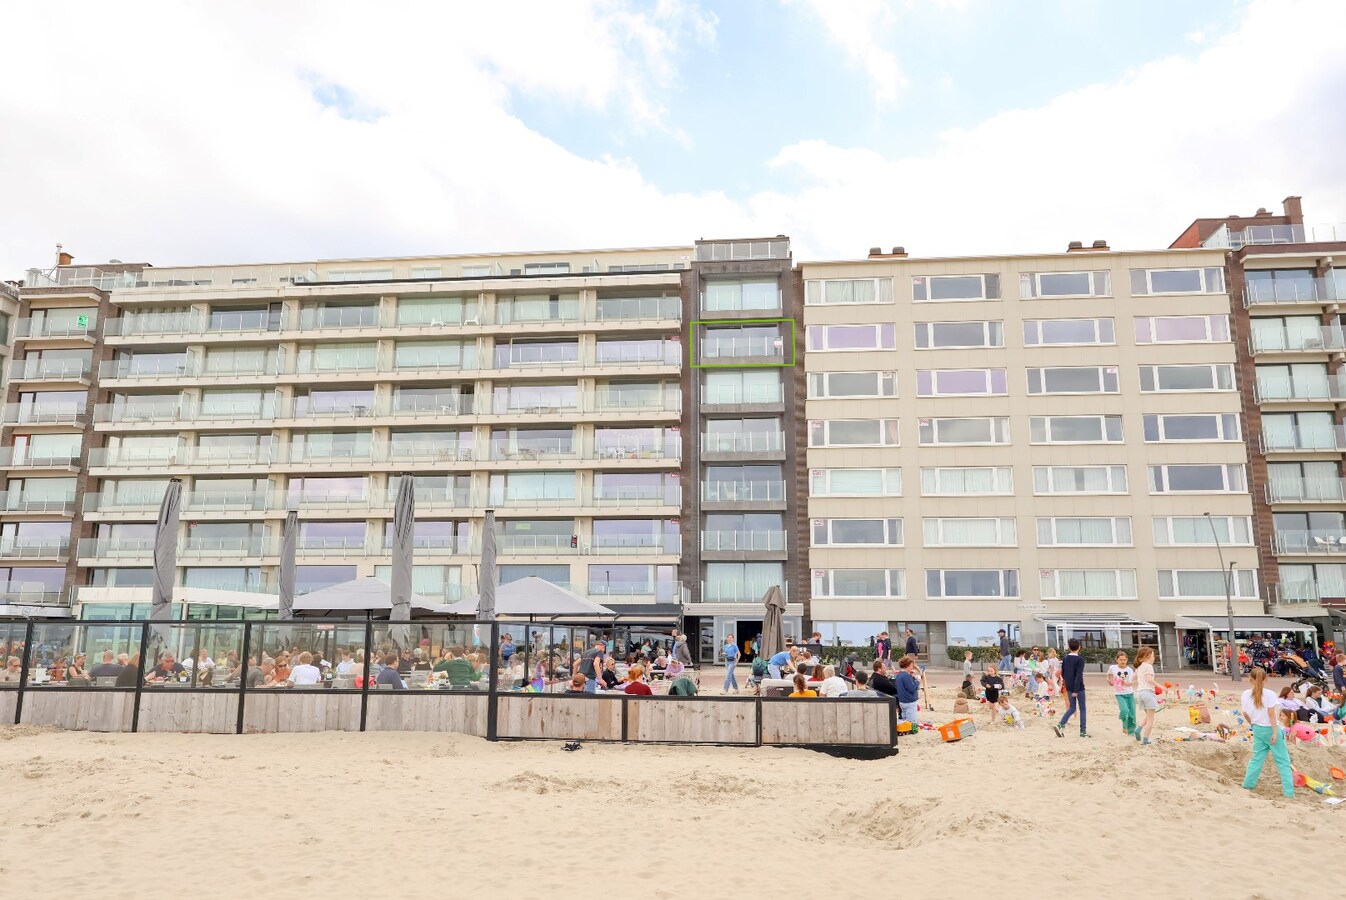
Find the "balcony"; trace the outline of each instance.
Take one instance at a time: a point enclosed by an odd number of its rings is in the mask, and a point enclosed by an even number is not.
[[[1282,452],[1332,452],[1346,449],[1346,428],[1340,425],[1330,428],[1309,429],[1292,433],[1280,430],[1264,429],[1261,435],[1260,445],[1263,453]]]
[[[596,494],[592,499],[592,505],[599,508],[610,507],[624,508],[641,507],[658,507],[662,506],[679,507],[681,500],[681,491],[676,485],[665,488],[638,489],[620,490],[605,494]]]
[[[1268,503],[1339,503],[1346,502],[1346,478],[1311,478],[1287,479],[1273,478],[1265,486],[1265,495]]]
[[[737,336],[733,337],[709,335],[698,341],[699,356],[702,361],[715,360],[734,360],[741,359],[783,361],[786,357],[786,347],[784,338],[778,335],[773,337],[759,336]]]
[[[702,531],[702,551],[708,553],[783,553],[786,549],[786,532],[782,530],[756,530],[752,531]]]
[[[772,239],[725,241],[712,241],[698,242],[696,246],[697,260],[706,262],[778,259],[784,260],[790,258],[790,244],[787,238],[780,237]]]
[[[90,360],[60,359],[25,359],[13,361],[10,366],[9,377],[11,381],[68,382],[88,385],[92,368]]]
[[[677,297],[640,297],[638,298],[598,298],[594,316],[594,322],[671,321],[681,321],[681,299]]]
[[[363,305],[359,306],[327,306],[319,308],[301,308],[297,317],[291,314],[286,324],[286,329],[305,331],[333,331],[376,328],[382,327],[383,321],[379,305]]]
[[[708,503],[784,503],[786,483],[782,481],[753,481],[751,482],[708,482],[702,484],[702,501]]]
[[[411,463],[439,463],[470,462],[475,460],[476,456],[474,449],[445,443],[415,442],[400,442],[395,444],[388,445],[381,459]]]
[[[703,406],[739,407],[746,406],[780,406],[783,402],[783,387],[780,383],[772,385],[747,385],[740,387],[718,387],[703,385],[701,392],[701,402]]]
[[[766,593],[774,584],[767,583],[718,582],[714,584],[701,582],[700,602],[727,602],[756,604],[759,608]],[[778,585],[788,602],[788,584]]]
[[[97,448],[89,451],[89,468],[109,468],[129,470],[154,470],[192,465],[210,468],[232,468],[275,464],[279,461],[277,453],[269,448],[241,448],[232,452],[197,448],[180,448],[154,452],[129,452],[116,448]]]
[[[701,454],[717,454],[729,456],[758,456],[784,453],[784,435],[779,432],[736,432],[707,434],[701,436]]]
[[[0,558],[11,559],[66,561],[69,549],[69,538],[25,538],[21,536],[0,536]]]
[[[68,516],[73,514],[75,506],[73,493],[62,498],[27,498],[16,492],[0,492],[0,512],[8,514],[14,513]]]
[[[1267,353],[1285,353],[1300,352],[1317,353],[1346,350],[1346,329],[1340,326],[1320,326],[1316,328],[1298,328],[1294,329],[1258,327],[1259,319],[1252,319],[1253,329],[1249,339],[1249,347],[1252,354]]]
[[[80,454],[54,456],[34,455],[30,450],[17,448],[12,447],[0,447],[0,467],[11,468],[73,470],[78,468],[80,461]]]
[[[1247,226],[1243,230],[1231,232],[1224,225],[1204,242],[1205,247],[1225,247],[1236,249],[1252,245],[1275,245],[1346,241],[1346,225],[1323,225],[1283,224],[1279,225],[1259,225]]]
[[[586,553],[597,556],[618,555],[663,556],[667,555],[678,556],[681,551],[681,538],[675,535],[659,538],[646,535],[595,535],[585,549]]]
[[[1346,531],[1329,529],[1317,529],[1309,531],[1289,530],[1277,530],[1274,535],[1273,549],[1277,555],[1318,555],[1346,553]]]
[[[1244,302],[1246,307],[1267,305],[1276,306],[1335,303],[1346,299],[1346,284],[1338,280],[1322,278],[1308,278],[1280,281],[1248,281],[1245,285]]]
[[[155,540],[151,538],[83,538],[78,541],[77,554],[79,558],[116,559],[151,559],[153,555]]]
[[[77,322],[53,321],[46,319],[34,320],[30,318],[19,319],[16,323],[15,338],[28,340],[51,339],[66,341],[71,340],[92,343],[97,339],[97,325],[91,316],[86,324],[80,326]]]
[[[490,450],[490,460],[530,461],[554,458],[572,458],[578,455],[577,446],[575,440],[561,440],[539,440],[523,442],[493,441]]]
[[[1334,401],[1346,399],[1346,378],[1339,374],[1317,378],[1270,377],[1261,374],[1256,378],[1254,391],[1256,403],[1282,402]]]
[[[572,536],[552,535],[529,535],[514,534],[497,536],[497,551],[502,555],[529,556],[571,555],[579,555],[578,539]]]
[[[188,558],[232,559],[247,558],[257,558],[268,555],[278,555],[279,551],[278,543],[262,536],[253,536],[233,538],[209,537],[195,537],[190,535],[179,543],[179,555]]]
[[[8,425],[69,425],[80,424],[86,416],[86,405],[78,403],[52,403],[48,404],[6,403],[4,407],[3,422]]]
[[[68,607],[70,603],[70,593],[65,590],[47,590],[30,582],[2,582],[0,586],[0,605]]]

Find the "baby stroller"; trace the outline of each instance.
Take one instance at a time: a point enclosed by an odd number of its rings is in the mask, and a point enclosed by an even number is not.
[[[1319,672],[1308,667],[1289,657],[1283,657],[1276,661],[1275,670],[1278,674],[1286,675],[1295,678],[1291,688],[1295,694],[1301,694],[1309,686],[1317,686],[1326,691],[1330,690],[1330,685],[1324,676]]]
[[[760,693],[761,682],[769,675],[766,658],[759,654],[754,660],[751,667],[751,672],[747,682],[749,687],[753,693]]]

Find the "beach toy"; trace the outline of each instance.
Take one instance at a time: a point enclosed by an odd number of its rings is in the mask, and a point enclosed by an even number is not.
[[[1328,796],[1335,796],[1334,792],[1330,785],[1324,783],[1308,777],[1300,773],[1296,773],[1298,777],[1303,779],[1303,785],[1296,783],[1296,786],[1305,786],[1321,795]]]
[[[1297,771],[1293,773],[1293,783],[1294,787],[1299,788],[1305,787],[1307,783],[1307,777],[1301,772]]]
[[[1289,731],[1298,741],[1307,742],[1312,740],[1314,736],[1314,731],[1306,722],[1297,722]]]
[[[1340,768],[1336,767],[1329,768],[1329,774],[1332,779],[1337,781],[1346,780],[1346,771],[1344,771]]]
[[[947,743],[956,742],[976,732],[976,726],[971,718],[961,718],[937,727],[942,741]]]

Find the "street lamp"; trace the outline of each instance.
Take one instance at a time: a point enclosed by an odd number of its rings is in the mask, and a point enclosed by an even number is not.
[[[1241,670],[1238,659],[1237,645],[1235,640],[1234,617],[1232,602],[1232,586],[1236,561],[1231,561],[1226,568],[1217,531],[1210,513],[1205,511],[1204,516],[1210,525],[1220,563],[1224,584],[1228,625],[1229,665],[1231,679],[1236,683],[1241,682]]]

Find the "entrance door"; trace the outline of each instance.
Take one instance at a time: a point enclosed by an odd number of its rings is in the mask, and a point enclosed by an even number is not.
[[[739,620],[736,624],[737,628],[736,633],[737,641],[740,651],[740,658],[742,662],[752,662],[754,658],[751,647],[762,631],[763,620]]]
[[[698,650],[697,659],[699,663],[713,664],[716,659],[716,640],[714,619],[710,617],[705,617],[700,620],[698,634]]]

